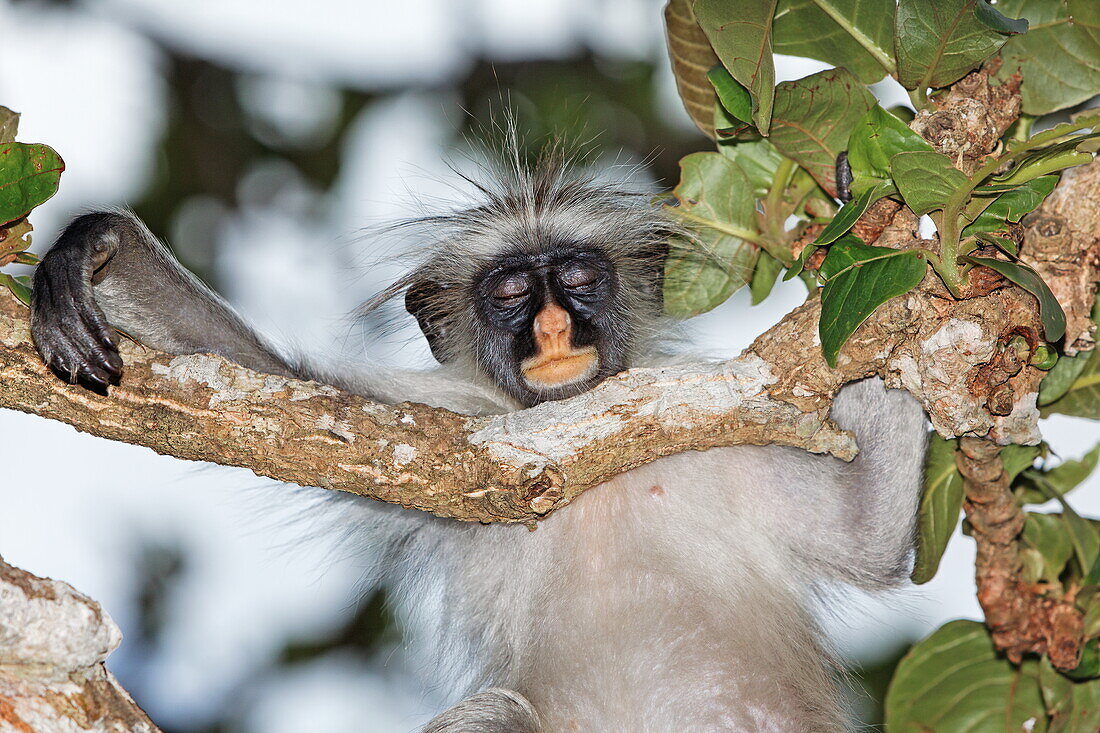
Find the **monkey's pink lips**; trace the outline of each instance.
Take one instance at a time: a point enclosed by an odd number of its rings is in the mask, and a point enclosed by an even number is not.
[[[589,377],[596,371],[598,364],[598,355],[595,346],[588,346],[577,349],[573,349],[564,354],[556,353],[546,355],[540,354],[525,360],[520,365],[521,371],[527,384],[535,389],[564,386],[581,381]]]

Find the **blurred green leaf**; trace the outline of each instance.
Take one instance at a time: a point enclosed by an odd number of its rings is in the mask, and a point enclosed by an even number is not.
[[[27,306],[30,306],[31,300],[31,280],[29,276],[14,276],[7,273],[0,273],[0,286],[6,287],[14,295]]]
[[[1029,512],[1026,516],[1022,537],[1024,544],[1035,551],[1042,560],[1042,569],[1038,578],[1034,578],[1031,582],[1043,581],[1054,584],[1058,583],[1060,575],[1073,555],[1073,545],[1060,516]]]
[[[695,235],[695,240],[681,242],[672,247],[666,262],[664,290],[666,312],[673,316],[688,317],[710,310],[723,302],[735,291],[750,281],[759,250],[745,238],[756,236],[755,210],[751,184],[745,173],[734,161],[719,153],[702,152],[689,155],[681,160],[681,180],[673,192],[680,205],[663,207],[668,214],[689,226]]]
[[[1040,692],[1038,662],[1028,658],[1020,667],[1012,664],[996,651],[985,625],[976,622],[961,620],[948,623],[914,646],[899,664],[889,689],[886,701],[886,728],[893,733],[914,733],[967,731],[971,733],[1003,733],[1007,731],[1026,731],[1041,733],[1047,729],[1047,715]]]
[[[848,161],[852,168],[854,178],[852,188],[853,195],[891,179],[890,167],[892,158],[899,153],[913,151],[932,151],[933,147],[899,119],[876,104],[866,114],[852,130],[848,142]]]
[[[919,216],[935,210],[943,209],[948,199],[958,190],[969,184],[968,178],[954,166],[948,157],[933,151],[912,151],[899,153],[892,157],[890,167],[891,175],[908,206]]]
[[[1064,312],[1049,287],[1033,269],[1026,265],[992,258],[967,256],[962,259],[975,264],[989,267],[1016,284],[1031,292],[1038,299],[1040,307],[1040,317],[1044,327],[1045,337],[1047,341],[1057,341],[1065,335],[1066,321]]]
[[[726,143],[721,141],[718,145],[718,151],[736,163],[748,177],[751,183],[754,197],[764,198],[772,187],[777,169],[784,158],[767,139]]]
[[[1100,729],[1100,681],[1074,682],[1072,678],[1077,676],[1074,672],[1062,673],[1055,669],[1047,658],[1040,659],[1040,685],[1047,709],[1051,717],[1049,733],[1094,733]],[[1086,644],[1080,668],[1091,668],[1095,659],[1096,641]]]
[[[735,4],[722,0],[696,0],[694,7],[695,16],[722,63],[732,76],[751,92],[753,104],[752,121],[763,135],[768,133],[772,114],[775,80],[772,44],[772,20],[775,13],[776,0],[744,0]]]
[[[57,190],[64,163],[55,151],[48,146],[40,144],[7,143],[0,145],[0,224],[12,222],[25,216],[32,210],[53,196]]]
[[[1056,175],[1048,175],[1033,179],[1016,188],[1000,194],[967,226],[962,231],[962,236],[971,236],[981,232],[992,232],[1004,230],[1009,222],[1017,223],[1024,215],[1037,208],[1053,190],[1060,177]],[[975,191],[975,196],[982,196],[984,192],[982,187]]]
[[[750,286],[750,290],[753,305],[757,305],[764,301],[772,290],[779,274],[784,267],[781,262],[766,252],[761,251],[759,255]]]
[[[851,130],[875,104],[873,95],[850,73],[843,69],[830,69],[804,78],[779,84],[776,88],[770,139],[780,153],[790,158],[807,170],[822,187],[831,193],[836,192],[835,169],[837,156],[846,148]]]
[[[921,281],[927,268],[927,262],[914,251],[864,245],[859,238],[849,234],[834,243],[822,264],[820,274],[827,280],[821,296],[822,302],[819,329],[823,355],[829,365],[835,367],[839,350],[856,329],[884,302],[909,291]]]
[[[773,41],[775,52],[820,60],[837,67],[844,67],[857,76],[863,84],[873,84],[894,70],[893,20],[894,10],[892,3],[884,3],[879,0],[780,0],[774,20]]]
[[[957,468],[955,460],[957,441],[944,439],[933,431],[930,436],[924,471],[924,487],[919,510],[919,532],[917,540],[916,558],[911,577],[914,583],[921,584],[928,582],[935,576],[943,554],[958,522],[964,495],[963,479]]]
[[[997,73],[998,79],[1006,79],[1018,71],[1022,76],[1023,113],[1039,116],[1078,104],[1100,93],[1100,45],[1096,32],[1100,25],[1100,4],[1093,0],[998,0],[997,9],[1005,16],[1028,19],[1031,29],[1026,33],[1010,38],[1000,53],[1005,62]]]
[[[899,82],[909,90],[944,87],[960,79],[998,51],[1011,35],[1027,31],[1027,22],[1007,19],[983,0],[900,0],[896,14],[895,31]]]

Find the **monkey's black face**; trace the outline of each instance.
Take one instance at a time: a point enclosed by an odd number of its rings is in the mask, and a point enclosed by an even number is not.
[[[475,283],[480,331],[475,348],[480,366],[511,396],[528,406],[547,400],[562,399],[587,391],[604,379],[626,368],[629,344],[622,305],[617,304],[617,275],[611,262],[599,252],[570,245],[529,254],[522,253],[505,256],[484,271]]]

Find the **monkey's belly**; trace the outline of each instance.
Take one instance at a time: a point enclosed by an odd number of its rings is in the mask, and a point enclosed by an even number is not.
[[[509,618],[509,629],[491,632],[486,639],[505,668],[493,683],[514,688],[533,701],[548,731],[828,731],[842,729],[828,702],[833,684],[817,660],[823,658],[800,599],[786,583],[787,570],[780,552],[761,531],[760,514],[767,511],[745,480],[755,474],[738,460],[737,448],[669,457],[628,473],[581,496],[576,503],[546,519],[535,532],[509,527],[486,528],[497,542],[493,560],[479,556],[480,572],[495,562],[499,589],[519,578],[530,578],[519,593],[497,592],[482,610],[488,617]]]

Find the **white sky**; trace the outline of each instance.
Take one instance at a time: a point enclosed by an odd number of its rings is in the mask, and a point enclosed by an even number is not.
[[[251,0],[93,0],[87,13],[48,11],[0,0],[0,24],[13,36],[35,39],[0,61],[0,102],[22,112],[21,140],[48,142],[62,152],[68,165],[59,195],[35,214],[39,251],[66,218],[86,206],[125,203],[145,187],[164,122],[158,53],[140,33],[153,32],[192,51],[255,71],[259,80],[254,91],[287,127],[326,124],[327,84],[395,87],[439,81],[460,71],[478,47],[501,59],[564,54],[584,40],[613,55],[648,58],[661,49],[660,0],[406,0],[402,2]],[[292,544],[301,531],[280,526],[270,508],[281,492],[246,471],[202,466],[155,455],[147,449],[91,438],[56,422],[0,410],[0,444],[20,450],[20,461],[4,461],[0,551],[8,561],[42,575],[62,578],[100,601],[125,630],[134,624],[131,552],[146,539],[183,545],[192,563],[172,603],[171,633],[143,694],[155,716],[164,721],[200,720],[271,654],[281,638],[317,635],[340,624],[354,603],[355,561],[331,557],[329,546]],[[349,265],[372,255],[359,228],[413,213],[411,196],[447,196],[444,146],[456,111],[440,95],[406,94],[367,109],[353,125],[334,199],[319,207],[306,187],[290,188],[277,201],[246,208],[225,229],[218,263],[229,298],[275,338],[293,336],[298,346],[356,351],[342,316],[386,278],[386,272],[349,273]],[[397,652],[382,669],[365,672],[339,659],[264,684],[253,701],[246,728],[257,731],[395,731],[414,729],[432,708]],[[899,637],[923,634],[951,617],[978,615],[972,584],[973,542],[956,536],[937,579],[833,623],[842,647],[859,656],[879,653]],[[798,282],[783,284],[765,305],[750,309],[746,292],[694,323],[697,348],[718,356],[733,355],[804,297]],[[1047,436],[1060,452],[1077,457],[1100,437],[1095,422],[1061,419],[1047,424]],[[388,341],[382,358],[420,363],[428,356],[422,341],[404,334]],[[1100,475],[1073,496],[1080,510],[1100,515]],[[812,73],[822,65],[798,60],[780,67],[780,80]],[[671,116],[684,120],[667,73],[659,90]],[[265,171],[261,167],[243,185],[261,185]],[[905,97],[896,89],[885,89],[889,105]],[[298,115],[304,99],[315,113]]]

